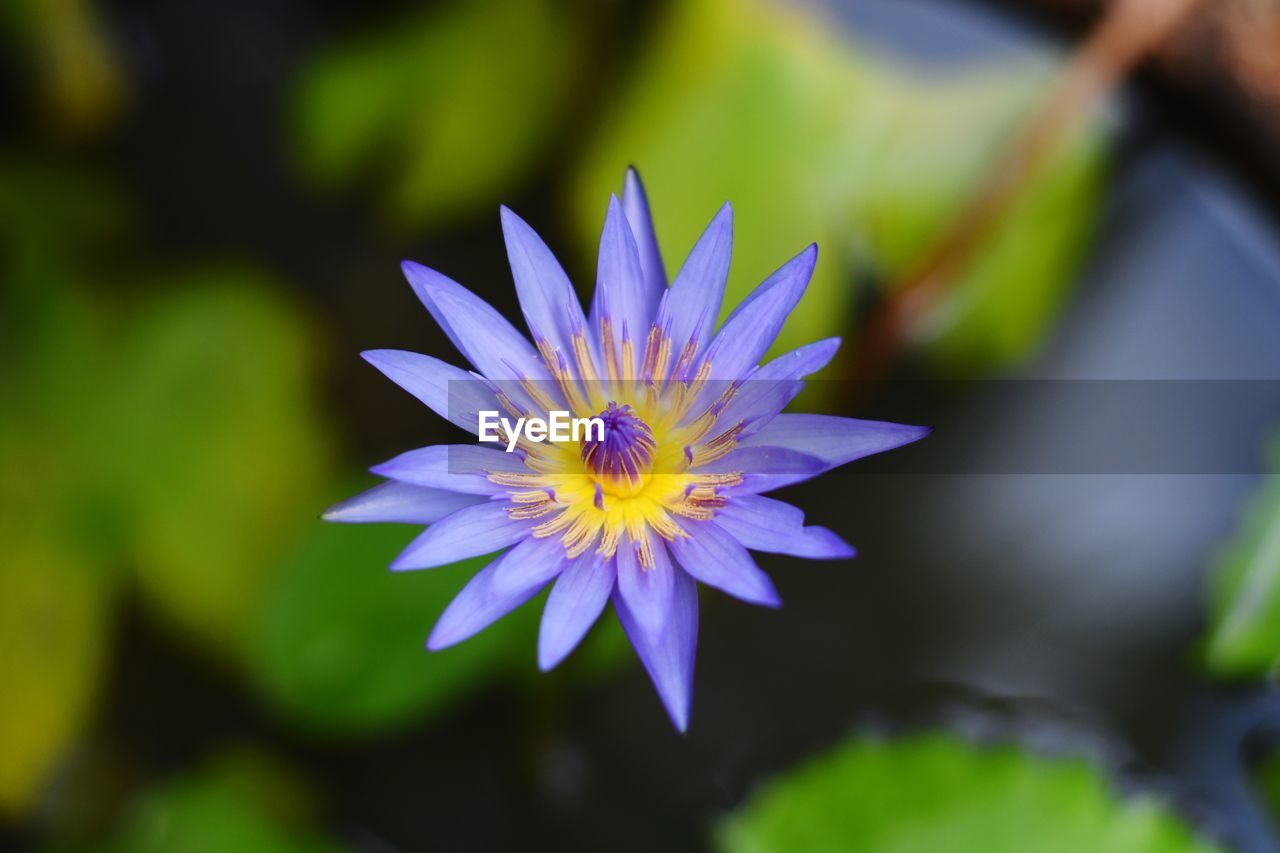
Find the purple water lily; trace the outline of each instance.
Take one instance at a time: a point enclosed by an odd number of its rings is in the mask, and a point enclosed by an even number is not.
[[[851,558],[855,550],[829,529],[805,525],[801,510],[760,494],[918,439],[928,428],[782,411],[812,374],[833,358],[840,340],[821,340],[759,365],[808,283],[817,257],[813,244],[769,276],[716,328],[730,262],[733,212],[727,203],[713,219],[668,287],[644,191],[635,171],[628,171],[622,198],[612,197],[601,236],[596,293],[587,314],[550,249],[521,218],[504,207],[501,216],[511,268],[533,344],[487,303],[447,277],[413,262],[402,265],[412,288],[474,371],[408,351],[378,350],[362,353],[368,361],[438,414],[477,435],[481,410],[525,418],[558,410],[601,419],[604,434],[546,443],[508,433],[513,445],[440,445],[413,450],[371,469],[388,481],[329,509],[324,518],[344,522],[393,522],[429,525],[392,564],[393,569],[426,569],[502,550],[466,585],[444,612],[428,639],[428,649],[442,649],[475,634],[551,585],[540,627],[537,662],[546,671],[570,654],[610,601],[677,729],[685,730],[689,717],[698,623],[697,581],[750,603],[776,608],[779,594],[748,550],[820,559]]]

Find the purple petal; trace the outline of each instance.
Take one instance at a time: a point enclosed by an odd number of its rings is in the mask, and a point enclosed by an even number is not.
[[[780,331],[787,317],[804,293],[816,263],[816,245],[811,245],[768,278],[730,315],[708,348],[705,358],[711,365],[711,378],[734,379],[742,376],[757,365]]]
[[[489,472],[525,470],[521,455],[473,445],[435,445],[409,451],[370,469],[372,473],[394,480],[417,485],[481,495],[491,495],[505,491],[504,487],[492,483],[486,478]]]
[[[678,359],[686,344],[692,339],[696,341],[698,354],[704,350],[714,328],[723,299],[733,246],[733,219],[731,206],[726,203],[716,215],[698,240],[678,274],[659,312],[657,325],[670,330],[672,360]]]
[[[429,650],[439,650],[471,637],[531,598],[549,581],[562,571],[567,561],[561,541],[555,537],[543,539],[528,538],[496,559],[473,577],[448,606],[433,629],[427,644]]]
[[[496,397],[477,375],[429,356],[411,352],[394,350],[372,350],[361,353],[362,357],[402,388],[414,396],[442,417],[473,434],[478,434],[478,411],[500,409]]]
[[[745,425],[738,440],[757,431],[765,425],[794,399],[804,387],[805,383],[798,379],[760,379],[758,370],[756,375],[745,381],[717,419],[717,424],[721,430],[739,424]]]
[[[538,666],[544,671],[552,669],[575,648],[601,613],[615,584],[615,566],[613,561],[591,554],[570,561],[554,585],[548,597],[541,622],[538,645]]]
[[[528,224],[511,210],[502,206],[501,217],[507,252],[521,306],[535,339],[542,336],[565,354],[572,353],[572,331],[586,325],[583,310],[569,278],[546,244]]]
[[[840,344],[840,338],[831,338],[804,346],[783,355],[756,369],[741,384],[733,398],[717,419],[718,429],[725,429],[742,423],[747,425],[741,436],[758,431],[796,397],[804,387],[803,377],[822,369],[834,355]],[[702,412],[725,390],[723,381],[709,384],[699,402],[691,411],[691,417]]]
[[[666,274],[658,246],[646,192],[635,168],[628,168],[624,181],[624,187],[621,201],[623,209],[637,245],[639,260],[645,287],[647,308],[651,317],[667,284]],[[633,330],[632,335],[641,334]]]
[[[401,482],[388,481],[332,506],[322,514],[325,521],[349,523],[389,523],[430,524],[459,509],[485,500],[485,497],[419,486]]]
[[[488,501],[460,509],[429,526],[426,530],[411,542],[389,567],[395,571],[432,568],[500,550],[528,537],[536,521],[531,519],[512,519],[508,513],[510,506],[504,502]]]
[[[694,578],[749,603],[772,607],[780,606],[781,601],[770,579],[755,563],[744,547],[725,531],[708,521],[682,521],[681,526],[690,535],[675,539],[670,546],[678,562]]]
[[[866,456],[896,448],[923,438],[931,432],[933,428],[812,414],[780,414],[753,435],[742,440],[743,447],[768,445],[804,453],[822,459],[826,470]]]
[[[611,598],[620,621],[656,689],[675,727],[682,732],[687,729],[692,695],[694,664],[698,626],[697,588],[692,578],[677,570],[673,575],[674,592],[666,630],[656,635],[644,629],[616,588]]]
[[[848,559],[856,556],[856,549],[835,532],[827,528],[819,526],[804,527],[802,543],[793,547],[791,551],[779,551],[779,553],[787,553],[811,559]]]
[[[523,376],[536,380],[548,379],[549,375],[540,358],[526,339],[494,308],[465,288],[440,273],[413,262],[406,261],[401,265],[404,273],[420,299],[455,346],[481,373],[488,377],[517,378]]]
[[[771,380],[800,379],[820,370],[827,365],[837,352],[841,343],[841,338],[833,337],[808,344],[781,356],[760,367],[752,379],[759,380]]]
[[[693,469],[693,473],[741,473],[746,476],[794,477],[788,482],[798,482],[816,475],[827,469],[824,461],[818,457],[786,448],[749,446],[739,447],[719,459]]]
[[[599,248],[597,287],[591,311],[591,325],[596,334],[600,334],[602,318],[610,319],[615,346],[621,340],[624,328],[631,339],[642,345],[653,319],[641,270],[636,244],[618,198],[613,195],[606,217]]]
[[[733,497],[727,505],[716,512],[714,522],[748,549],[816,559],[836,559],[854,557],[854,549],[831,531],[821,527],[805,527],[803,513],[798,509],[780,501],[753,495]]]
[[[674,601],[676,569],[671,563],[665,548],[658,542],[651,543],[656,565],[644,570],[638,561],[634,547],[630,541],[623,541],[619,546],[616,559],[618,592],[639,627],[655,637],[666,630]]]

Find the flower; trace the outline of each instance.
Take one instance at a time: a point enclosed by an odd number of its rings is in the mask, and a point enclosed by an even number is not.
[[[441,273],[408,261],[402,267],[418,297],[475,371],[470,372],[424,355],[388,349],[365,352],[362,357],[441,416],[476,435],[481,410],[523,416],[559,409],[601,421],[603,431],[558,443],[538,443],[522,435],[509,454],[502,445],[438,445],[410,451],[371,469],[388,481],[329,509],[324,518],[345,522],[396,522],[429,525],[392,564],[393,569],[424,569],[506,549],[473,577],[443,613],[427,641],[429,650],[441,649],[471,637],[551,584],[540,627],[537,662],[544,671],[554,667],[576,646],[610,601],[677,729],[686,730],[690,708],[698,620],[697,581],[749,603],[777,607],[779,595],[748,550],[820,559],[851,558],[855,550],[829,529],[805,525],[801,510],[760,494],[816,475],[852,460],[918,440],[928,428],[808,414],[781,413],[810,375],[830,362],[840,340],[822,340],[758,365],[808,284],[817,256],[813,244],[768,277],[716,329],[733,245],[730,205],[717,213],[668,288],[642,183],[629,169],[622,198],[611,197],[600,243],[596,292],[587,315],[550,249],[521,218],[504,207],[500,213],[515,286],[534,344],[488,304]]]

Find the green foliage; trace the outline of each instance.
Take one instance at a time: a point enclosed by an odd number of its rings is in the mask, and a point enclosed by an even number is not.
[[[952,218],[1020,117],[1027,113],[1045,68],[970,68],[914,79],[890,64],[861,55],[804,13],[780,4],[698,0],[676,5],[587,155],[573,198],[575,219],[592,250],[604,214],[600,199],[617,187],[626,164],[637,164],[648,186],[668,267],[672,273],[716,209],[728,198],[735,206],[735,255],[726,307],[730,307],[782,262],[816,239],[822,251],[811,288],[778,343],[779,351],[825,335],[847,333],[856,280],[869,272],[886,281],[904,273]],[[941,305],[913,332],[939,363],[951,370],[995,369],[1025,356],[1052,320],[1096,213],[1102,162],[1102,137],[1096,128],[1073,135],[1041,175],[1033,181]]]
[[[95,559],[82,559],[79,550],[65,542],[69,532],[52,527],[53,520],[40,511],[24,512],[7,495],[0,497],[0,646],[0,682],[5,685],[0,712],[0,816],[23,813],[32,804],[88,718],[100,678],[110,628],[113,584]],[[16,461],[8,452],[0,452],[0,468],[11,474],[6,464]]]
[[[1280,662],[1280,475],[1273,473],[1265,479],[1249,505],[1239,529],[1219,555],[1211,572],[1210,589],[1210,623],[1205,653],[1207,668],[1217,675],[1241,677],[1260,677],[1274,672]],[[1280,440],[1272,448],[1271,471],[1280,471]]]
[[[450,216],[491,210],[500,192],[508,192],[545,151],[568,102],[570,73],[575,69],[580,42],[563,7],[539,0],[498,0],[494,2],[453,4],[449,9],[399,23],[353,44],[342,44],[316,58],[302,73],[294,118],[294,136],[305,174],[316,184],[330,187],[349,184],[376,168],[387,185],[383,198],[390,217],[407,226],[441,223]]]
[[[133,579],[170,620],[217,654],[234,659],[259,607],[262,585],[317,507],[314,503],[328,481],[329,455],[324,428],[311,396],[313,342],[304,320],[276,294],[277,284],[244,267],[173,275],[155,282],[135,305],[97,295],[113,274],[93,262],[120,233],[128,212],[112,191],[82,176],[26,163],[0,182],[0,225],[6,287],[0,294],[0,385],[6,413],[0,420],[0,629],[8,654],[0,657],[0,672],[10,696],[0,710],[0,810],[21,812],[30,806],[74,743],[88,715],[110,643],[111,613],[120,584]]]
[[[133,321],[122,363],[117,442],[112,448],[133,527],[130,547],[142,589],[170,618],[218,651],[234,651],[255,623],[262,585],[318,508],[313,504],[329,482],[329,452],[319,412],[312,399],[313,342],[298,313],[275,294],[275,283],[241,269],[162,278],[162,294],[147,301]]]
[[[530,604],[503,619],[479,635],[444,651],[427,653],[424,644],[432,626],[449,601],[488,558],[425,571],[393,573],[385,568],[419,529],[388,525],[333,525],[316,521],[278,578],[267,599],[255,637],[252,669],[265,694],[291,717],[314,729],[349,732],[382,728],[438,710],[471,694],[496,676],[520,668],[531,669],[538,610]]]
[[[1209,850],[1178,820],[1151,800],[1136,797],[1118,801],[1095,769],[1082,760],[1040,760],[1015,747],[979,749],[950,736],[937,734],[893,741],[857,738],[769,784],[736,814],[721,823],[717,836],[720,849],[734,853],[809,853],[813,851],[865,851],[913,853],[928,851],[980,850],[989,853],[1112,851],[1120,853]]]
[[[105,847],[111,853],[166,853],[171,850],[187,853],[333,853],[345,849],[308,828],[306,795],[292,778],[272,765],[252,755],[231,754],[202,773],[174,781],[143,796],[134,807],[113,841]]]
[[[91,710],[101,676],[118,573],[111,557],[121,537],[92,434],[106,392],[101,381],[86,384],[87,365],[99,367],[107,350],[105,317],[90,300],[65,293],[73,273],[55,236],[62,231],[86,239],[99,233],[114,205],[110,194],[90,185],[82,187],[80,209],[72,209],[75,181],[30,164],[4,169],[0,182],[0,248],[5,286],[0,292],[0,397],[5,411],[0,419],[0,644],[0,675],[6,694],[0,711],[0,814],[19,814],[28,810],[74,743]]]

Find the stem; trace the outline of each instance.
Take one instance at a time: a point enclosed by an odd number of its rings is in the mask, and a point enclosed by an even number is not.
[[[866,327],[853,368],[862,379],[881,376],[891,367],[906,332],[964,268],[991,234],[1028,182],[1056,151],[1062,139],[1121,83],[1133,68],[1165,41],[1202,0],[1115,0],[1081,46],[1063,66],[1038,109],[1019,129],[940,237],[898,281]]]

